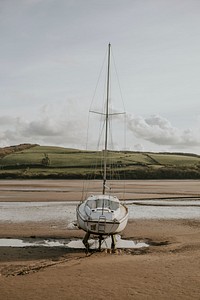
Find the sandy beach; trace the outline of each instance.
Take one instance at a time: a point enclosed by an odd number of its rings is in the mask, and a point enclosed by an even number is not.
[[[0,247],[0,294],[2,299],[118,299],[200,299],[200,215],[198,219],[144,219],[130,220],[121,237],[126,239],[143,241],[149,244],[149,248],[131,249],[119,249],[112,253],[106,250],[100,252],[92,251],[86,255],[85,250],[73,249],[68,249],[64,247],[26,247],[22,248],[14,247]],[[67,201],[78,200],[81,195],[81,183],[77,181],[0,181],[1,201],[5,202],[22,201]],[[129,181],[127,199],[145,199],[173,197],[185,197],[195,199],[199,198],[199,181]],[[81,230],[71,230],[66,228],[66,223],[62,220],[53,224],[49,221],[41,222],[0,222],[0,238],[82,238],[84,234]],[[116,186],[117,193],[121,194],[121,186]]]

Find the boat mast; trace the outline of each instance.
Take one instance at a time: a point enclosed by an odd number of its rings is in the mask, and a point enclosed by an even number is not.
[[[108,59],[107,76],[107,89],[106,102],[105,123],[105,138],[104,155],[104,164],[103,181],[103,196],[105,193],[106,184],[107,176],[107,161],[108,143],[108,130],[109,112],[109,95],[110,89],[109,91],[110,85],[110,55],[111,45],[109,42],[108,49]]]

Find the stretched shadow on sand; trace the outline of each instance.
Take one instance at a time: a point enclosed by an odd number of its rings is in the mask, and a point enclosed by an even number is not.
[[[43,269],[70,261],[83,259],[95,253],[100,252],[96,249],[91,249],[86,255],[85,249],[56,246],[52,247],[36,246],[14,247],[2,246],[0,248],[0,274],[7,277],[10,276],[16,276],[25,275],[37,272]],[[149,251],[149,245],[156,246],[163,246],[168,245],[168,242],[155,242],[151,240],[147,239],[142,241],[134,241],[138,247],[132,248],[117,249],[113,251],[107,248],[101,250],[101,252],[111,254],[140,255],[148,253]],[[32,238],[28,238],[24,241],[31,240],[35,240]],[[36,241],[44,241],[41,239],[37,239],[36,237]],[[80,242],[78,240],[74,242]],[[130,239],[127,241],[130,242]]]
[[[59,260],[64,256],[68,255],[69,256],[73,256],[73,254],[81,255],[84,256],[85,254],[85,250],[83,249],[76,249],[60,247],[54,247],[50,248],[50,247],[37,246],[35,247],[27,246],[23,248],[19,247],[0,247],[0,262],[25,261],[41,260],[45,259],[49,259],[55,261]]]
[[[84,253],[86,249],[81,239],[72,239],[44,238],[30,237],[28,238],[0,238],[0,248],[1,254],[0,261],[9,261],[14,258],[18,260],[29,259],[29,260],[36,259],[45,259],[43,258],[53,259],[67,254],[80,253]],[[143,240],[127,239],[122,239],[120,235],[116,235],[115,240],[116,250],[121,249],[133,249],[148,248],[149,244]],[[94,237],[88,240],[90,252],[95,252],[99,251],[99,240],[97,237],[93,236]],[[101,246],[101,250],[107,250],[107,252],[111,249],[112,241],[110,235],[102,239]]]

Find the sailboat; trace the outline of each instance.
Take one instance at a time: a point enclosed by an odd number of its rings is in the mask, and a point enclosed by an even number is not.
[[[107,193],[107,167],[108,145],[108,127],[109,117],[114,114],[109,113],[109,102],[110,92],[109,88],[110,84],[110,65],[111,47],[111,44],[108,45],[108,54],[107,77],[107,84],[106,101],[105,112],[101,114],[105,116],[105,137],[103,153],[103,167],[102,194],[92,195],[78,205],[76,213],[77,215],[77,224],[79,228],[84,230],[86,233],[84,237],[83,243],[88,251],[90,246],[88,241],[91,234],[96,235],[99,239],[99,250],[101,250],[101,245],[104,238],[110,236],[112,241],[111,244],[111,248],[115,249],[116,244],[115,240],[115,235],[122,231],[126,227],[128,219],[128,210],[126,206],[120,202],[120,200],[115,196]]]

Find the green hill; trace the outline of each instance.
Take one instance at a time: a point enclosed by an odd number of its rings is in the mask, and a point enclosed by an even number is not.
[[[37,178],[74,179],[80,179],[85,178],[98,179],[102,177],[102,163],[103,151],[84,151],[80,150],[49,146],[43,146],[26,144],[14,146],[4,148],[0,148],[0,179],[13,178],[22,178],[26,179]],[[200,155],[181,153],[160,153],[121,151],[109,151],[108,168],[108,177],[115,179],[123,178],[128,179],[200,179]]]

